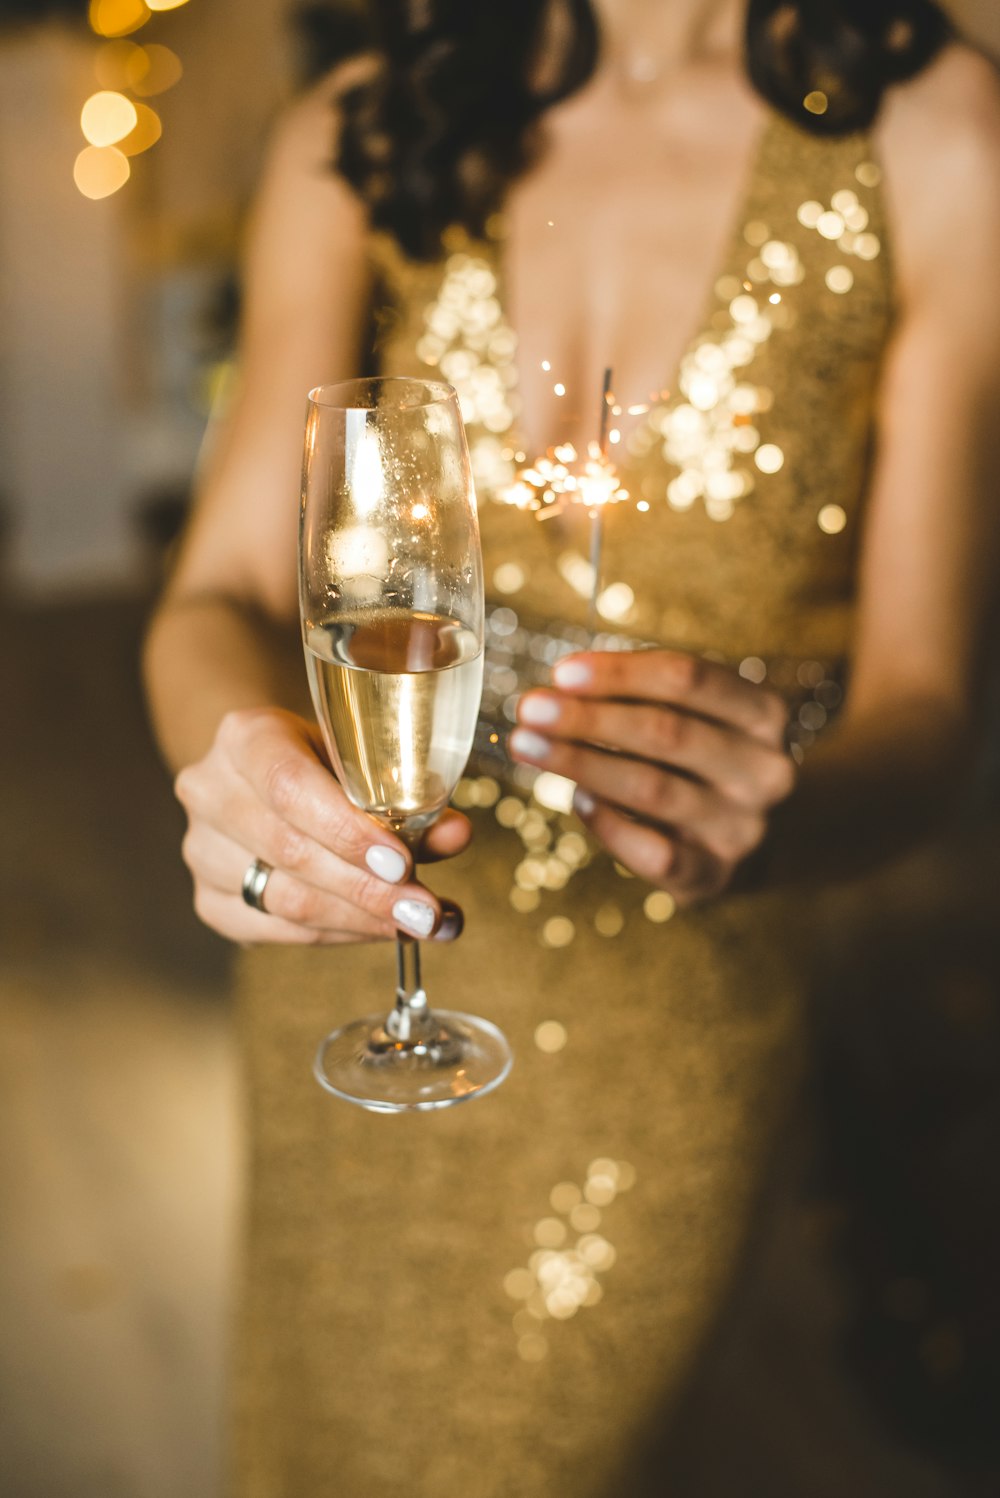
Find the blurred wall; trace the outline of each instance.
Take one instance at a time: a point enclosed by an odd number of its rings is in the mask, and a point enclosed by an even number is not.
[[[10,566],[27,582],[116,573],[128,565],[127,487],[120,460],[121,396],[117,356],[123,263],[123,204],[116,198],[95,205],[75,190],[70,173],[81,143],[76,115],[90,88],[89,50],[74,34],[48,26],[41,33],[19,34],[0,48],[0,497],[11,523]]]
[[[191,0],[181,8],[163,16],[162,37],[183,59],[186,75],[177,89],[163,97],[164,138],[149,162],[156,165],[157,212],[170,231],[200,233],[204,225],[229,217],[251,192],[270,121],[291,90],[292,49],[287,18],[293,7],[291,0]]]
[[[997,0],[947,0],[946,9],[979,41],[1000,58],[1000,5]]]
[[[154,18],[140,38],[170,45],[184,64],[184,78],[171,92],[152,101],[163,119],[164,137],[148,154],[134,159],[132,180],[111,198],[90,202],[75,188],[71,169],[83,142],[79,125],[80,106],[98,86],[92,64],[99,43],[83,28],[53,24],[0,35],[0,504],[4,528],[0,558],[3,584],[14,593],[34,595],[134,584],[142,575],[142,547],[134,510],[144,499],[185,485],[195,459],[205,411],[189,376],[197,361],[198,322],[212,285],[232,264],[236,224],[254,179],[269,121],[290,88],[285,0],[190,0],[183,8]]]

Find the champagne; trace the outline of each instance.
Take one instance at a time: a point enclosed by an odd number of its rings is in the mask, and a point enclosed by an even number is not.
[[[314,707],[343,789],[355,804],[385,819],[395,828],[416,831],[429,824],[444,807],[462,773],[472,746],[482,689],[483,655],[476,633],[457,620],[435,614],[397,609],[375,609],[339,615],[318,624],[307,622],[305,630],[306,660]]]

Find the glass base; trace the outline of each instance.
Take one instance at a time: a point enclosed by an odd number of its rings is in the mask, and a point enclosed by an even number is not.
[[[513,1058],[507,1039],[495,1025],[478,1017],[450,1011],[433,1010],[431,1030],[405,1042],[388,1033],[385,1015],[371,1016],[335,1030],[321,1042],[313,1068],[318,1082],[335,1096],[374,1112],[430,1111],[480,1097],[496,1088],[508,1076]]]

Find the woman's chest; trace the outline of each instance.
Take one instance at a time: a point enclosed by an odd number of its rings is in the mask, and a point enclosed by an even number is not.
[[[700,326],[746,196],[763,124],[759,109],[729,101],[730,130],[695,119],[685,131],[683,114],[671,128],[580,132],[554,145],[538,168],[512,189],[505,204],[497,262],[504,311],[518,334],[517,368],[523,442],[534,452],[568,440],[581,449],[593,435],[604,369],[614,370],[614,391],[624,406],[648,402],[673,387],[681,356]]]

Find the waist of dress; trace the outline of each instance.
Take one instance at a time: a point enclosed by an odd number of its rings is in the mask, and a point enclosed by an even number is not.
[[[550,685],[553,665],[566,655],[589,649],[614,651],[670,648],[670,642],[644,640],[616,632],[590,631],[577,624],[530,618],[505,605],[487,606],[484,645],[484,679],[482,705],[470,765],[472,772],[530,789],[538,772],[526,766],[512,766],[506,754],[506,739],[516,720],[519,695],[531,688]],[[704,657],[729,665],[748,681],[769,685],[784,696],[789,706],[788,746],[799,761],[835,718],[844,697],[848,666],[846,658],[823,660],[788,655],[727,658],[716,652],[702,651]]]

